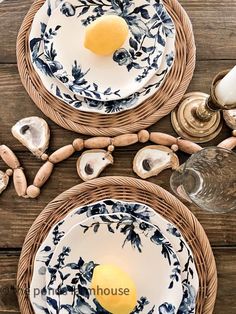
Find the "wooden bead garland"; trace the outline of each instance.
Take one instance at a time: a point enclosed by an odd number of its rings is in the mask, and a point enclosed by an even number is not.
[[[172,151],[175,152],[179,150],[189,154],[194,154],[203,148],[200,145],[184,139],[174,137],[165,133],[155,132],[149,132],[146,130],[142,130],[135,134],[125,134],[117,136],[113,138],[109,137],[94,137],[84,140],[80,138],[75,139],[73,143],[60,148],[49,156],[45,153],[40,157],[45,162],[38,171],[34,179],[33,184],[27,187],[27,181],[23,170],[17,157],[11,149],[5,145],[0,145],[0,156],[9,168],[5,173],[9,176],[13,175],[14,186],[18,196],[26,198],[37,198],[40,194],[40,190],[52,174],[55,164],[59,163],[67,159],[75,153],[81,151],[85,148],[90,149],[96,149],[107,148],[109,154],[113,152],[116,147],[123,147],[132,145],[138,142],[143,143],[150,141],[158,145],[162,145],[171,147]],[[233,136],[221,142],[218,147],[229,149],[234,149],[236,146],[236,130],[233,130],[232,134]]]

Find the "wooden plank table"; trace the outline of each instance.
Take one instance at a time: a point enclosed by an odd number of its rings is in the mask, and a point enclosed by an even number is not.
[[[65,190],[81,182],[77,175],[75,167],[76,157],[75,156],[57,166],[50,180],[45,186],[39,199],[33,200],[25,200],[17,197],[12,184],[0,197],[0,314],[7,313],[19,313],[15,289],[17,265],[21,248],[27,232],[34,220],[48,202]],[[13,124],[18,120],[26,116],[37,115],[45,118],[33,103],[22,86],[19,77],[16,64],[15,47],[17,33],[24,16],[33,1],[29,0],[1,0],[0,5],[0,144],[9,145],[17,154],[24,168],[29,182],[32,182],[34,176],[41,163],[32,156],[17,140],[12,137],[10,130]],[[231,67],[236,64],[236,0],[181,0],[181,3],[187,11],[193,23],[197,47],[197,64],[194,77],[188,91],[197,91],[208,92],[211,80],[217,72]],[[219,286],[215,314],[232,314],[236,312],[236,212],[225,215],[212,215],[193,206],[189,207],[197,217],[203,226],[211,242],[217,262],[219,281]],[[117,149],[114,155],[116,163],[101,175],[114,175],[135,176],[132,171],[132,159],[140,145],[135,145],[125,149]],[[48,119],[52,134],[50,152],[62,146],[72,142],[76,135],[59,127]],[[153,131],[155,130],[175,135],[170,123],[169,115],[149,129]],[[170,191],[169,183],[170,171],[166,170],[157,177],[149,180]],[[230,135],[230,130],[225,126],[222,133],[208,145],[215,145]],[[0,161],[0,169],[6,169],[5,165]],[[182,161],[186,160],[187,156],[183,154],[180,157]]]

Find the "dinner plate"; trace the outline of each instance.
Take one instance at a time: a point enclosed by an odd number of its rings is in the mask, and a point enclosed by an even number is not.
[[[167,14],[164,5],[161,3],[156,6],[157,14],[160,18],[166,35],[166,44],[160,67],[154,76],[149,80],[145,86],[133,94],[126,98],[112,101],[100,101],[82,97],[77,95],[65,86],[62,82],[57,80],[51,70],[44,55],[44,46],[43,41],[48,21],[52,13],[61,1],[50,0],[46,0],[43,6],[37,12],[33,21],[29,37],[30,53],[32,63],[46,89],[52,94],[67,104],[79,110],[89,112],[97,112],[105,114],[110,114],[130,109],[135,107],[154,94],[163,83],[173,64],[175,52],[175,28],[171,18]],[[122,64],[127,62],[125,54],[121,54],[122,57],[120,61]]]
[[[166,40],[165,30],[159,16],[156,13],[156,0],[150,0],[108,1],[110,0],[88,1],[69,0],[61,4],[54,10],[49,18],[44,36],[44,53],[48,64],[55,77],[68,87],[71,91],[80,96],[96,100],[103,101],[119,100],[129,96],[137,91],[145,85],[155,73],[159,69],[165,48]],[[86,27],[98,18],[105,15],[113,15],[122,17],[126,22],[129,28],[129,35],[123,46],[116,50],[113,54],[106,56],[100,56],[87,49],[84,45],[86,31]]]
[[[173,314],[177,313],[180,304],[183,296],[182,286],[180,278],[180,265],[177,256],[168,240],[164,237],[156,227],[135,217],[125,213],[118,213],[93,216],[74,226],[63,238],[57,246],[54,252],[46,272],[47,301],[48,309],[51,314],[65,314],[73,310],[79,310],[86,307],[89,310],[85,313],[98,313],[96,298],[90,288],[94,268],[98,265],[109,264],[115,265],[121,268],[133,279],[137,289],[137,310],[142,300],[146,300],[142,312],[147,314],[151,311],[157,313],[161,313],[160,309],[166,307],[170,308]],[[139,313],[134,308],[133,313]]]
[[[152,209],[146,205],[138,203],[132,203],[111,199],[107,200],[102,200],[93,204],[74,209],[64,219],[60,221],[51,229],[46,238],[42,243],[36,255],[35,259],[32,279],[30,289],[30,301],[36,313],[44,313],[47,309],[47,304],[45,298],[46,283],[45,278],[46,269],[50,263],[52,255],[57,245],[69,230],[76,224],[81,222],[87,218],[99,214],[106,214],[120,212],[129,213],[136,217],[159,227],[162,234],[167,238],[172,245],[178,256],[181,268],[181,279],[184,292],[184,296],[180,306],[179,314],[195,313],[195,303],[199,285],[197,272],[191,250],[178,229],[172,224],[166,220]]]

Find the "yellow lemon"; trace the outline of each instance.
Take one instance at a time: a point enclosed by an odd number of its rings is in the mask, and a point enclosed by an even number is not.
[[[124,43],[128,35],[129,30],[126,21],[122,18],[118,16],[114,15],[104,15],[96,20],[86,28],[84,46],[96,54],[105,56],[111,54],[116,50],[120,48]]]
[[[91,286],[92,290],[95,295],[97,300],[102,307],[106,310],[113,314],[128,314],[133,311],[137,301],[137,294],[136,287],[134,282],[128,274],[118,267],[113,265],[107,264],[97,266],[94,270]]]

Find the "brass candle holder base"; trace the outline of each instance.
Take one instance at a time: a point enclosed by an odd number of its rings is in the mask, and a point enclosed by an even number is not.
[[[207,142],[216,137],[220,132],[222,128],[223,123],[221,117],[221,113],[218,111],[212,111],[211,115],[205,112],[206,116],[205,119],[198,119],[196,112],[198,108],[204,108],[206,103],[209,98],[209,95],[204,93],[198,92],[193,92],[185,95],[182,100],[179,106],[172,112],[171,117],[172,124],[177,134],[183,138],[190,140],[197,143],[202,143]]]
[[[197,143],[202,143],[210,141],[218,135],[222,129],[223,121],[221,117],[221,112],[224,110],[230,110],[236,108],[236,103],[232,104],[223,104],[219,103],[215,93],[216,87],[219,82],[230,70],[226,70],[218,73],[215,77],[212,82],[210,91],[210,95],[204,93],[198,92],[194,92],[186,94],[183,98],[179,106],[173,111],[171,116],[172,124],[174,128],[178,135],[185,139],[190,140]]]

